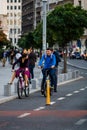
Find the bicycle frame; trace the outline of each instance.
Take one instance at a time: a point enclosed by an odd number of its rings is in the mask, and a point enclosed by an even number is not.
[[[50,90],[48,93],[50,93],[50,95],[52,95],[51,88],[51,81],[50,74],[49,73],[50,69],[46,69],[48,70],[45,70],[45,74],[46,78],[44,84],[42,79],[42,83],[41,90],[42,96],[43,94],[46,98],[47,94],[47,83],[48,83],[47,81],[49,81],[49,88]]]
[[[23,95],[23,91],[25,95],[25,97],[27,97],[29,96],[29,83],[27,88],[26,86],[25,88],[25,82],[24,75],[24,71],[20,71],[18,78],[17,87],[17,92],[19,99],[21,99]]]

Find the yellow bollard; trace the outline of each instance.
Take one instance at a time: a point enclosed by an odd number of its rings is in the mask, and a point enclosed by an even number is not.
[[[47,86],[46,97],[46,105],[50,105],[50,81],[49,80],[45,81],[47,82]]]

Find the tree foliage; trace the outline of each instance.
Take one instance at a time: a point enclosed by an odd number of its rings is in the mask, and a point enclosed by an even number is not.
[[[19,39],[18,44],[19,46],[23,48],[27,48],[27,49],[31,47],[32,45],[34,48],[35,44],[34,37],[33,36],[33,32],[29,32],[29,33],[21,37],[21,39]]]
[[[37,49],[38,48],[42,48],[42,31],[43,33],[42,25],[42,21],[38,24],[37,28],[33,31],[34,40],[36,44]]]
[[[87,27],[87,11],[83,9],[79,6],[75,7],[71,4],[66,4],[62,6],[58,6],[48,15],[47,20],[47,28],[51,28],[49,29],[53,31],[53,34],[51,35],[55,35],[55,38],[61,46],[66,46],[67,43],[73,40],[77,40],[78,39],[83,35],[85,27],[86,29]]]
[[[10,44],[10,42],[7,38],[6,34],[2,32],[4,31],[0,30],[0,48],[3,48],[3,46],[9,46]]]

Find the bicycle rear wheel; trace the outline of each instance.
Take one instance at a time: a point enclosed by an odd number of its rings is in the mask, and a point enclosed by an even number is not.
[[[18,80],[17,85],[17,91],[18,97],[20,100],[23,96],[23,90],[22,85],[20,81],[21,80]]]
[[[29,82],[27,88],[26,85],[24,91],[25,93],[25,97],[29,97],[30,91],[29,86]]]

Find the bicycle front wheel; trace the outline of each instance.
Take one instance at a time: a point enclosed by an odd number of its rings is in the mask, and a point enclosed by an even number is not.
[[[47,97],[47,83],[45,83],[44,87],[45,85],[44,90],[44,97]]]
[[[18,80],[17,85],[17,90],[18,98],[21,99],[23,95],[23,90],[22,85],[20,81],[21,80]]]

